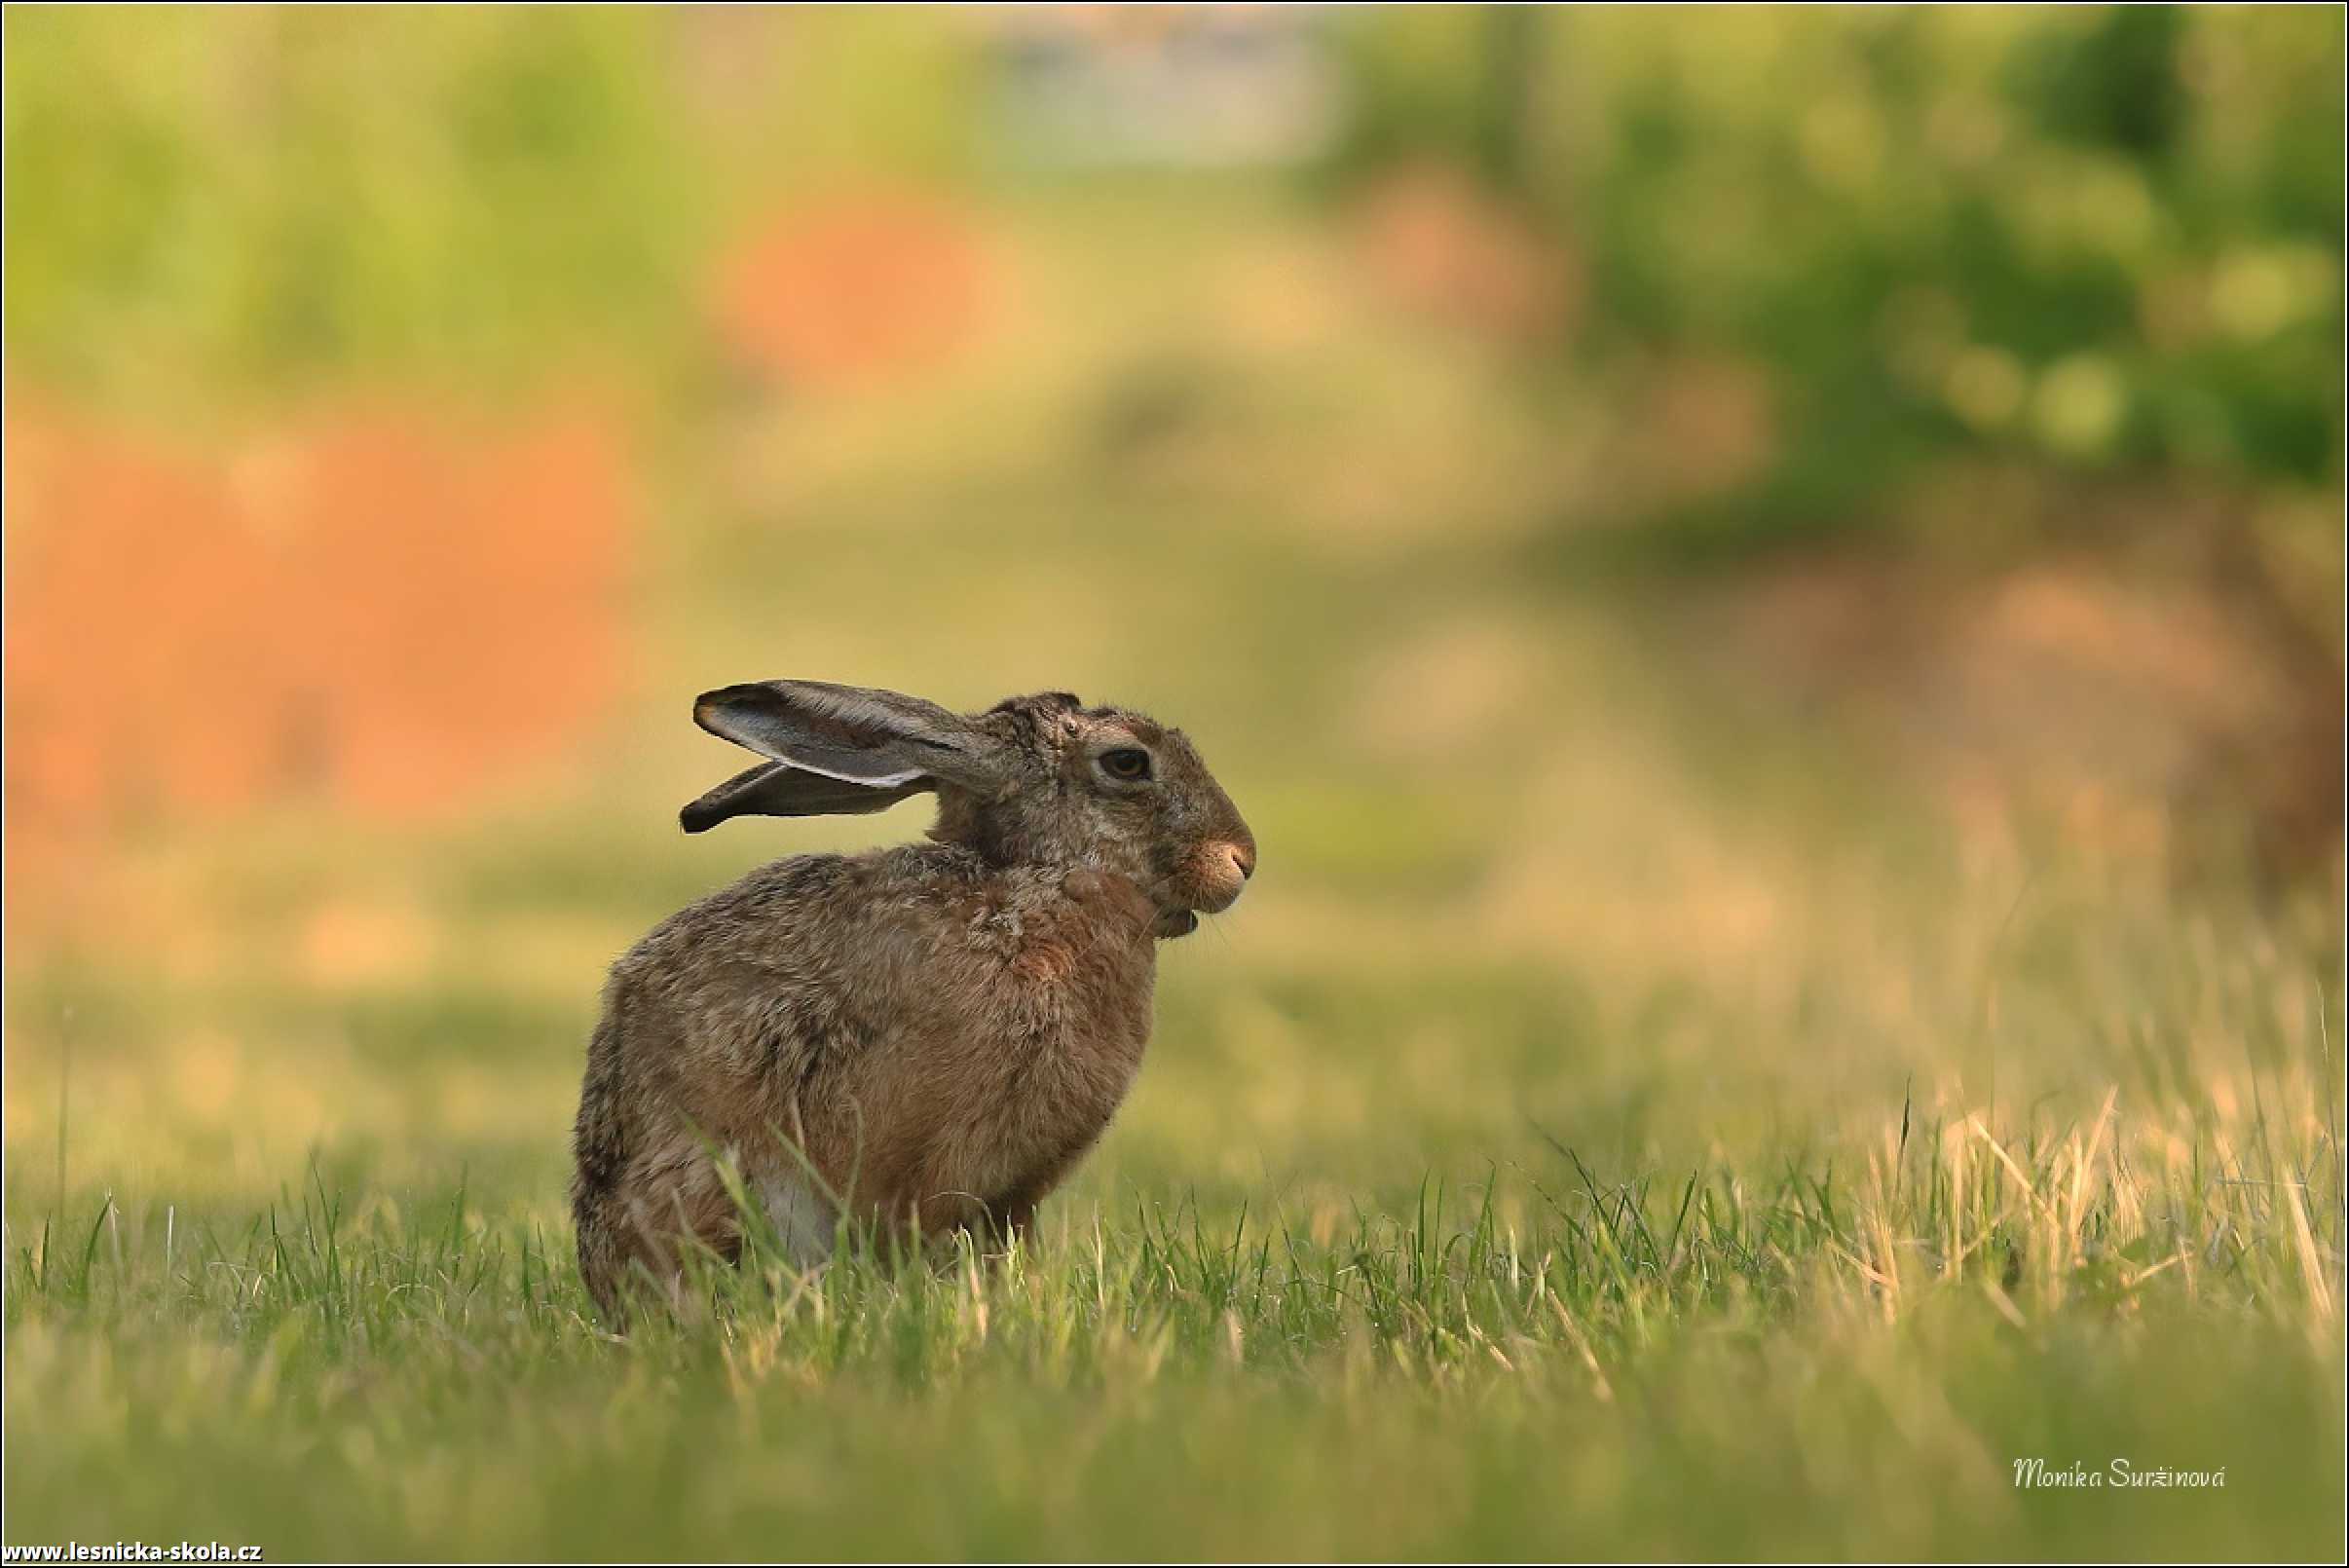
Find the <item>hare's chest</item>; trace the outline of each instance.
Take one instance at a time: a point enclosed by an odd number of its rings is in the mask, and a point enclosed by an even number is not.
[[[1069,1028],[1044,1032],[1031,1043],[1020,1092],[1006,1098],[1008,1105],[1031,1107],[1028,1122],[1050,1142],[1056,1138],[1090,1143],[1115,1114],[1138,1075],[1148,1038],[1150,1021],[1146,1000],[1137,1011],[1121,1007],[1086,1017]]]
[[[1149,1032],[1155,959],[1145,905],[1099,875],[1025,871],[942,896],[936,919],[925,921],[901,972],[906,1022],[859,1064],[853,1093],[865,1134],[862,1175],[927,1214],[946,1213],[948,1198],[990,1205],[1048,1187],[1100,1137],[1137,1077]]]
[[[1030,920],[1019,939],[998,952],[990,1000],[969,1055],[974,1079],[944,1121],[951,1127],[939,1151],[961,1188],[990,1200],[1048,1186],[1098,1140],[1131,1089],[1141,1065],[1150,1029],[1154,965],[1150,944],[1087,920]]]
[[[1127,1096],[1139,1072],[1151,1027],[1149,977],[1122,977],[1117,985],[1088,985],[1080,965],[1079,972],[1063,978],[1056,996],[1041,1004],[1004,1043],[1005,1071],[989,1116],[1000,1176],[1016,1184],[1034,1165],[1073,1159],[1100,1137]]]

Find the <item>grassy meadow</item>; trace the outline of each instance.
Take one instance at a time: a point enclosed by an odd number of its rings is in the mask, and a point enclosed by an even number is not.
[[[380,665],[336,662],[377,623],[311,613],[292,644],[358,694],[413,684],[373,773],[271,795],[207,752],[203,694],[142,719],[180,650],[127,667],[98,737],[12,757],[4,1112],[5,1543],[220,1542],[300,1558],[2330,1558],[2343,1550],[2343,1014],[2339,864],[2278,882],[2220,846],[2201,858],[2140,765],[2175,743],[2144,666],[2234,703],[2234,647],[2066,557],[1802,555],[1748,573],[1621,547],[1621,497],[1677,495],[1701,456],[1587,382],[1400,307],[1361,226],[1264,179],[1219,174],[996,189],[965,210],[980,323],[920,371],[767,393],[690,355],[580,375],[615,482],[609,627],[493,649],[489,627],[556,592],[566,535],[531,536],[447,597],[436,558],[366,557],[362,610],[416,576],[416,619]],[[894,687],[962,707],[1061,686],[1182,724],[1252,824],[1263,863],[1242,902],[1161,954],[1158,1028],[1134,1097],[1016,1258],[931,1268],[867,1250],[803,1278],[767,1250],[705,1276],[688,1313],[615,1339],[595,1323],[570,1256],[568,1130],[603,968],[655,919],[767,857],[914,836],[927,810],[679,834],[673,813],[739,760],[688,722],[698,690],[784,674]],[[212,409],[120,416],[157,459],[276,495],[286,451]],[[12,569],[47,484],[103,443],[51,423],[11,472]],[[82,402],[11,376],[11,422],[138,403],[56,372]],[[117,804],[102,820],[45,805],[86,776]],[[2021,1485],[2025,1461],[2105,1485]],[[462,790],[417,768],[478,753]],[[353,468],[398,497],[408,463]],[[2338,537],[2303,578],[2338,588]],[[2321,507],[2322,484],[2259,505]],[[182,761],[218,786],[175,796]]]

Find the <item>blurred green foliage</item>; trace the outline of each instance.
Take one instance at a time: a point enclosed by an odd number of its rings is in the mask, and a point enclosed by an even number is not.
[[[205,387],[271,385],[319,372],[430,361],[466,375],[491,375],[574,322],[640,324],[675,281],[679,242],[660,105],[643,72],[646,22],[629,11],[555,12],[523,29],[496,12],[453,16],[431,29],[400,29],[297,10],[196,13],[100,10],[87,17],[51,13],[10,17],[6,168],[9,243],[8,336],[19,366],[50,379],[113,386],[143,373],[192,372]]]
[[[1336,167],[1360,174],[1431,156],[1470,166],[1542,217],[1589,282],[1575,351],[1603,371],[1668,355],[1733,356],[1766,366],[1780,438],[1776,464],[1730,504],[1760,516],[1844,513],[1911,460],[1958,446],[2008,450],[2063,465],[2163,464],[2330,484],[2341,467],[2342,17],[2328,9],[1751,9],[1660,20],[1636,10],[1372,8],[1337,28],[1353,111]],[[694,270],[740,204],[827,171],[967,178],[978,165],[982,31],[923,12],[861,19],[826,10],[682,18],[629,8],[456,11],[415,29],[386,12],[93,10],[12,12],[7,36],[8,341],[19,372],[120,393],[279,387],[325,372],[391,368],[488,386],[597,347],[657,363],[692,340]]]
[[[849,164],[863,176],[949,171],[956,158],[967,41],[919,17],[864,22],[830,12],[675,15],[629,7],[438,9],[428,27],[391,8],[93,8],[11,10],[6,22],[7,339],[18,373],[105,397],[171,407],[245,392],[266,397],[335,378],[389,374],[492,392],[602,353],[659,367],[691,343],[699,280],[715,237],[741,205]]]
[[[1356,176],[1430,156],[1469,167],[1533,213],[1580,265],[1589,287],[1576,352],[1602,369],[1626,370],[1658,355],[1732,356],[1766,369],[1780,441],[1775,465],[1722,505],[1749,520],[1835,520],[1915,461],[1957,449],[1998,451],[2061,467],[2175,466],[2302,484],[2337,483],[2341,464],[2342,19],[2337,11],[2280,8],[1760,8],[1659,18],[1628,7],[1555,12],[1372,11],[1349,36],[1359,113],[1337,168]]]

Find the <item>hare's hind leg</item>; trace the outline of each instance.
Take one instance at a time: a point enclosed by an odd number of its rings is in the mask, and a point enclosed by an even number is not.
[[[635,1160],[610,1191],[579,1193],[574,1202],[581,1277],[602,1314],[615,1328],[624,1328],[633,1299],[650,1289],[673,1306],[682,1292],[685,1255],[698,1248],[728,1263],[736,1262],[742,1244],[740,1217],[714,1167],[695,1149],[687,1160]]]
[[[685,1250],[695,1244],[732,1261],[740,1248],[740,1219],[709,1155],[698,1140],[678,1128],[664,1134],[632,1113],[621,1076],[616,1027],[608,1015],[590,1043],[589,1065],[575,1136],[577,1166],[572,1195],[581,1280],[606,1322],[615,1329],[625,1327],[632,1279],[648,1276],[667,1296],[676,1295]]]
[[[742,1243],[741,1216],[712,1159],[698,1142],[682,1135],[638,1152],[591,1221],[581,1220],[582,1276],[588,1273],[588,1237],[594,1235],[598,1252],[589,1288],[615,1302],[622,1318],[633,1287],[651,1285],[672,1306],[681,1298],[686,1256],[698,1249],[729,1264],[737,1261]]]
[[[582,1281],[604,1319],[614,1329],[625,1329],[632,1299],[651,1284],[665,1298],[674,1298],[681,1282],[684,1251],[695,1243],[731,1261],[739,1248],[740,1234],[723,1185],[712,1169],[654,1164],[640,1158],[627,1161],[616,1176],[605,1183],[591,1183],[584,1169],[573,1191],[578,1260]]]
[[[623,1242],[622,1212],[610,1193],[590,1193],[575,1191],[574,1210],[578,1262],[582,1281],[603,1319],[615,1331],[625,1327],[626,1316],[621,1290],[629,1255]]]
[[[616,1329],[625,1323],[618,1286],[628,1260],[619,1190],[630,1161],[630,1119],[626,1114],[618,1033],[610,1008],[592,1035],[574,1137],[576,1168],[571,1190],[578,1262],[582,1281],[604,1318]]]

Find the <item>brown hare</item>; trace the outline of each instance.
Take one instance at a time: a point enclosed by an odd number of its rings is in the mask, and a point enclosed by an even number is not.
[[[1136,1076],[1151,1025],[1156,940],[1191,933],[1198,914],[1230,907],[1255,867],[1251,833],[1183,733],[1137,713],[1054,692],[1011,698],[971,717],[891,691],[779,680],[705,692],[694,709],[702,728],[769,758],[684,808],[689,833],[745,814],[783,816],[872,812],[925,790],[939,798],[929,843],[782,859],[669,917],[613,965],[591,1044],[576,1129],[573,1197],[582,1278],[604,1314],[618,1323],[632,1272],[673,1288],[686,1240],[731,1257],[740,1246],[740,1216],[717,1166],[728,1156],[782,1242],[804,1263],[827,1256],[840,1218],[934,1236],[961,1227],[1007,1240],[1101,1135]]]

